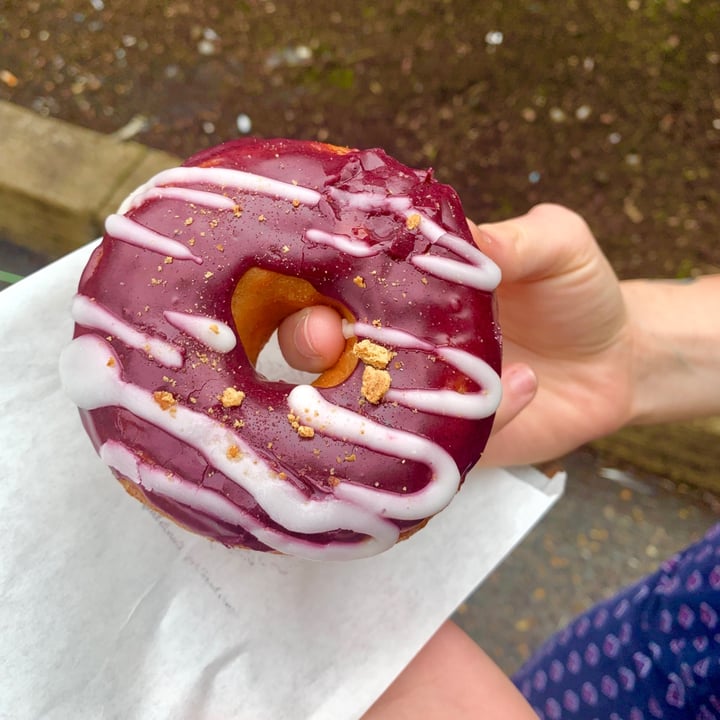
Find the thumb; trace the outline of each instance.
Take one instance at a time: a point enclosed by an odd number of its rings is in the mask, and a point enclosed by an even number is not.
[[[469,222],[471,233],[480,250],[501,267],[504,283],[525,282],[535,281],[564,274],[587,261],[588,257],[596,252],[596,242],[589,228],[581,216],[563,206],[546,203],[534,207],[524,215],[500,222],[477,226]]]
[[[303,371],[320,373],[331,367],[337,362],[345,347],[345,339],[342,332],[342,320],[339,314],[330,307],[319,305],[302,309],[285,318],[278,328],[278,340],[283,357],[290,366]]]

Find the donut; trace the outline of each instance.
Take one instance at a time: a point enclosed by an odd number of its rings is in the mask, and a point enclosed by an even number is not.
[[[311,141],[242,139],[202,151],[177,168],[162,171],[131,194],[105,224],[105,234],[82,273],[72,305],[75,335],[60,357],[61,380],[98,455],[131,495],[184,528],[227,545],[318,560],[341,560],[375,555],[411,535],[449,503],[484,449],[500,397],[501,340],[493,292],[500,279],[499,269],[473,243],[457,193],[434,179],[432,170],[412,170],[378,149],[355,150]],[[256,366],[261,351],[284,318],[302,308],[319,304],[331,307],[341,315],[346,346],[338,362],[311,382],[291,383],[265,377]]]

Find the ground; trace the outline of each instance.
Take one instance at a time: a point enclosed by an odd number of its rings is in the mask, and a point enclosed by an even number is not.
[[[0,0],[0,97],[38,112],[185,156],[217,142],[247,134],[312,138],[358,147],[381,146],[411,166],[434,167],[437,177],[458,189],[468,215],[478,221],[504,218],[547,200],[565,203],[586,217],[621,277],[684,277],[720,269],[720,0],[516,1],[379,0],[341,5],[324,0],[311,2],[148,0]],[[568,492],[546,520],[460,610],[457,619],[510,671],[550,632],[582,607],[650,570],[659,559],[694,539],[718,517],[718,506],[709,496],[664,486],[660,481],[604,472],[601,459],[583,450],[563,460],[570,476]],[[23,274],[43,261],[0,246],[0,263],[12,256],[12,271]]]
[[[682,276],[720,268],[719,224],[720,170],[720,2],[716,0],[541,1],[492,2],[401,0],[339,5],[323,0],[313,2],[145,0],[33,0],[23,3],[0,2],[0,97],[99,131],[132,134],[141,142],[182,155],[243,133],[320,139],[355,146],[382,146],[410,165],[434,167],[439,178],[456,186],[469,216],[482,221],[519,213],[540,200],[563,201],[586,216],[621,276]]]

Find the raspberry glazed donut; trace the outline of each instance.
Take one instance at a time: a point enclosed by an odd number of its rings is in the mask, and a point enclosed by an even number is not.
[[[61,357],[61,378],[100,457],[133,496],[188,529],[231,546],[283,553],[311,559],[347,559],[377,554],[411,534],[449,503],[485,446],[500,397],[501,342],[492,293],[500,279],[497,267],[474,246],[457,194],[426,171],[411,170],[379,150],[351,150],[314,142],[251,139],[230,142],[195,155],[184,166],[163,171],[133,193],[106,222],[104,239],[89,259],[73,302],[74,338]],[[282,320],[300,308],[325,303],[342,315],[346,346],[338,363],[308,385],[271,381],[256,371],[257,356]]]

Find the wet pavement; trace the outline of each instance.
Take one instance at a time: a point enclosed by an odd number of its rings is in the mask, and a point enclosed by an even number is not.
[[[720,1],[632,0],[621,3],[466,2],[403,0],[353,4],[351,10],[326,1],[277,3],[266,0],[153,3],[149,0],[0,0],[0,97],[38,112],[182,155],[242,134],[312,138],[356,146],[382,146],[409,165],[434,167],[439,178],[457,187],[469,215],[481,221],[521,212],[540,200],[558,200],[585,214],[621,276],[683,276],[720,269],[720,164]],[[714,499],[653,479],[604,472],[602,459],[584,450],[563,459],[570,477],[565,497],[518,549],[460,609],[456,619],[510,672],[551,632],[585,606],[653,569],[660,560],[698,537],[720,515]],[[45,260],[0,241],[0,269],[23,276]]]

